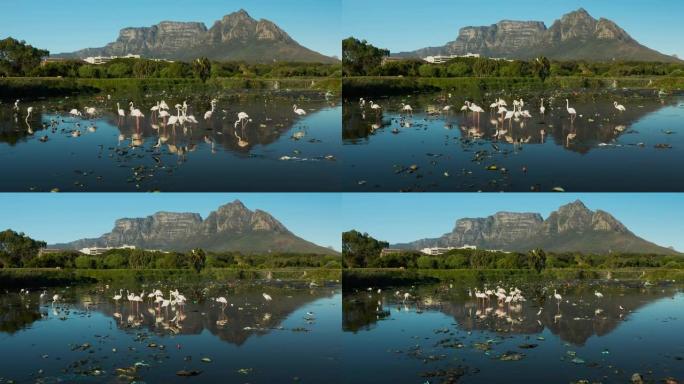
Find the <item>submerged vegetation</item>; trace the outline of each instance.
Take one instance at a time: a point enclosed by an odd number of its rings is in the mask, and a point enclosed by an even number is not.
[[[684,269],[684,255],[664,255],[633,253],[587,254],[579,252],[564,252],[558,253],[546,252],[541,249],[532,250],[526,253],[476,249],[454,249],[440,255],[427,255],[415,250],[397,250],[383,254],[382,250],[390,245],[386,242],[377,240],[367,234],[356,231],[351,231],[343,233],[343,256],[345,268],[392,268],[438,270],[443,269],[464,269],[489,270],[493,269],[508,270],[530,270],[540,272],[544,269],[609,269],[632,268],[651,268]]]

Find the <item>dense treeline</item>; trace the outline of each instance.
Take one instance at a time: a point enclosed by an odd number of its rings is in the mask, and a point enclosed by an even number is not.
[[[389,56],[389,51],[377,48],[364,41],[348,38],[343,45],[343,75],[348,76],[389,76],[446,78],[451,77],[534,77],[544,79],[550,76],[617,77],[642,76],[671,76],[684,77],[684,64],[676,63],[616,61],[608,62],[569,61],[551,61],[542,57],[530,60],[499,60],[483,58],[455,58],[440,64],[431,64],[419,59],[389,60],[382,64],[385,57]]]
[[[350,231],[343,234],[343,254],[344,266],[348,268],[395,268],[418,269],[531,269],[539,271],[546,268],[684,268],[684,256],[622,253],[596,254],[586,254],[578,252],[551,253],[538,249],[526,253],[460,249],[452,250],[441,255],[429,256],[413,250],[409,250],[381,255],[380,251],[388,246],[387,242],[379,241],[366,234],[355,231]]]
[[[46,243],[41,241],[37,241],[29,237],[22,233],[18,233],[9,229],[4,231],[0,232],[0,267],[4,268],[15,267],[20,267],[32,262],[38,254],[39,250],[45,247]]]
[[[47,62],[30,72],[25,76],[51,77],[90,78],[202,78],[203,71],[195,63],[158,61],[142,59],[115,59],[104,64],[94,65],[78,60]],[[339,64],[296,63],[253,64],[242,62],[205,62],[204,66],[207,78],[274,78],[297,77],[329,77],[338,76],[341,70]]]
[[[34,258],[20,266],[26,267],[47,268],[115,269],[187,269],[196,268],[193,259],[193,251],[187,253],[121,249],[114,249],[100,255],[89,256],[75,251],[51,252]],[[285,268],[289,267],[340,268],[339,257],[308,254],[300,254],[278,253],[263,255],[248,255],[237,252],[207,252],[203,267],[212,268]]]
[[[206,58],[199,58],[191,63],[178,61],[173,62],[144,59],[124,58],[114,60],[98,65],[89,64],[81,60],[42,61],[50,55],[48,51],[35,48],[21,41],[11,38],[0,40],[0,77],[58,77],[81,78],[197,78],[205,80],[211,77],[222,78],[236,77],[241,78],[325,77],[341,76],[341,64],[278,62],[270,64],[254,64],[243,62],[221,62],[211,61]]]

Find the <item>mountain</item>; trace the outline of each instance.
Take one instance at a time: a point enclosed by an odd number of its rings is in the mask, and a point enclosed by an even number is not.
[[[132,27],[121,29],[117,40],[100,48],[89,48],[71,53],[64,53],[53,56],[59,57],[122,56],[129,54],[136,54],[146,58],[151,58],[189,61],[202,56],[215,60],[241,60],[252,62],[290,61],[335,63],[337,60],[306,48],[300,45],[274,23],[265,19],[255,20],[243,9],[223,17],[215,22],[209,30],[202,22],[185,22],[163,21],[151,27]]]
[[[239,251],[245,253],[288,252],[328,254],[337,254],[333,250],[319,246],[294,235],[281,223],[268,213],[260,210],[250,211],[240,201],[236,200],[213,211],[204,219],[196,213],[159,212],[143,218],[124,218],[116,220],[113,230],[97,238],[83,239],[64,244],[58,244],[50,247],[66,249],[77,249],[96,246],[100,247],[111,246],[134,245],[139,248],[184,251],[197,247],[212,251]]]
[[[464,55],[468,53],[475,53],[487,57],[494,57],[512,59],[528,59],[542,55],[552,59],[563,60],[580,60],[599,61],[622,60],[672,62],[680,62],[678,58],[663,54],[640,44],[614,22],[605,18],[595,19],[584,8],[563,15],[548,28],[542,21],[520,21],[504,20],[489,26],[469,26],[460,29],[457,39],[440,47],[429,47],[410,52],[405,52],[395,55],[402,57],[423,57],[431,55]]]
[[[562,252],[571,251],[589,253],[625,252],[636,253],[650,253],[668,255],[679,254],[672,249],[659,246],[635,235],[609,213],[601,210],[591,211],[581,201],[577,201],[564,205],[544,219],[537,213],[500,212],[485,218],[465,218],[457,220],[452,231],[440,237],[418,240],[411,243],[392,245],[393,248],[418,249],[429,247],[458,247],[466,245],[473,245],[485,249],[499,249],[507,251],[526,251],[536,248],[541,248],[548,251]]]

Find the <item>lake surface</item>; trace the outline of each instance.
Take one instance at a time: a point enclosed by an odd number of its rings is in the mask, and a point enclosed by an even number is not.
[[[146,299],[137,306],[127,301],[125,289],[118,305],[112,298],[121,286],[97,286],[73,288],[48,288],[46,298],[40,299],[38,291],[25,294],[6,292],[0,294],[0,354],[5,357],[0,360],[0,382],[32,383],[81,382],[222,382],[249,383],[298,382],[341,382],[339,377],[341,296],[339,284],[331,282],[310,287],[308,282],[262,281],[208,282],[201,285],[179,287],[180,293],[187,297],[187,305],[162,308]],[[136,287],[136,292],[160,288],[167,297],[172,286],[160,283]],[[221,295],[228,300],[225,309],[211,298]],[[63,297],[53,305],[51,297],[56,293]],[[197,375],[190,378],[179,375],[179,371]],[[270,294],[272,301],[265,300],[263,293]]]
[[[357,99],[345,101],[343,115],[343,136],[345,163],[343,177],[343,189],[349,191],[549,191],[560,188],[567,191],[684,191],[684,173],[678,165],[684,163],[684,97],[671,95],[660,97],[655,92],[636,92],[624,90],[598,93],[524,95],[505,93],[490,94],[474,101],[486,111],[479,116],[459,111],[467,96],[442,93],[380,98],[374,100],[381,108],[380,112],[373,111],[367,102],[365,108],[361,108]],[[499,97],[504,98],[512,111],[512,97],[525,99],[523,110],[528,110],[533,117],[504,120],[488,107]],[[572,121],[566,110],[565,98],[578,113]],[[412,116],[401,112],[402,103],[409,104],[413,110]],[[540,116],[539,107],[542,96],[545,100],[546,113]],[[625,106],[626,111],[620,112],[613,105],[614,100]],[[448,105],[452,108],[447,113],[442,109]]]
[[[0,160],[2,167],[3,191],[334,191],[340,188],[337,160],[340,156],[341,107],[338,100],[321,92],[305,91],[256,91],[244,90],[183,98],[169,93],[158,93],[139,96],[101,95],[91,97],[65,98],[20,102],[18,112],[7,102],[0,105]],[[166,124],[164,119],[152,115],[150,108],[161,100],[167,101],[170,115],[178,115],[175,104],[188,103],[187,114],[195,117],[198,123]],[[97,108],[94,116],[75,117],[68,114],[74,107],[83,113],[85,107]],[[129,116],[129,97],[146,117],[138,119]],[[216,109],[209,120],[203,119],[212,98],[218,98]],[[239,111],[247,113],[250,119],[235,125]],[[307,112],[303,117],[293,113],[294,103]],[[118,118],[116,102],[127,113],[125,118]],[[28,106],[33,106],[32,116],[26,119]]]
[[[525,301],[499,305],[494,297],[486,302],[469,295],[476,289],[485,290],[484,285],[470,287],[447,283],[387,288],[378,293],[377,289],[345,292],[343,300],[343,360],[348,383],[383,383],[402,382],[425,383],[483,383],[516,382],[574,383],[580,381],[610,383],[628,383],[634,373],[640,373],[647,382],[660,382],[667,377],[684,378],[684,294],[681,283],[653,283],[612,281],[574,281],[566,283],[513,285],[522,291]],[[559,302],[554,297],[554,289],[563,297]],[[496,289],[497,283],[491,281],[487,288]],[[502,283],[507,291],[514,287]],[[602,298],[595,296],[596,291],[602,294]],[[404,293],[409,293],[409,298],[404,300]]]

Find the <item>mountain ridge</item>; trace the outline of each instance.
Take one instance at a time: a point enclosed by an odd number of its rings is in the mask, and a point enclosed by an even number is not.
[[[579,200],[560,206],[545,219],[539,213],[527,212],[499,212],[483,218],[461,218],[456,220],[452,231],[436,238],[426,238],[407,243],[392,244],[392,248],[412,249],[417,250],[427,247],[459,247],[472,244],[478,248],[525,252],[535,248],[542,248],[548,251],[561,252],[605,253],[610,252],[652,253],[667,255],[682,254],[672,249],[660,246],[639,237],[632,232],[622,223],[609,213],[602,210],[591,211]]]
[[[337,252],[302,239],[294,234],[279,221],[267,212],[262,210],[249,210],[239,199],[211,211],[204,220],[200,214],[192,212],[176,212],[160,211],[145,217],[116,219],[112,230],[99,237],[81,239],[70,242],[51,245],[53,248],[68,249],[130,245],[146,249],[158,249],[166,251],[186,251],[193,248],[202,248],[209,251],[237,251],[245,253],[289,252],[300,253],[337,254]]]
[[[88,48],[73,52],[55,54],[54,57],[71,58],[83,58],[91,56],[124,56],[128,54],[136,54],[146,58],[177,60],[192,60],[203,55],[213,60],[226,60],[255,62],[290,61],[336,63],[336,59],[311,50],[299,44],[274,22],[263,18],[258,20],[251,17],[243,8],[216,20],[209,29],[203,22],[182,22],[165,20],[148,27],[128,27],[120,29],[118,39],[102,47]]]
[[[431,55],[464,55],[468,53],[475,53],[487,57],[494,57],[510,59],[529,59],[538,56],[545,56],[551,59],[566,60],[608,61],[615,60],[681,62],[678,58],[658,52],[641,44],[614,22],[606,18],[595,19],[582,7],[554,21],[549,28],[541,21],[502,20],[488,26],[468,26],[460,28],[457,38],[441,46],[423,48],[407,52],[401,52],[394,55],[400,57],[423,57]]]

